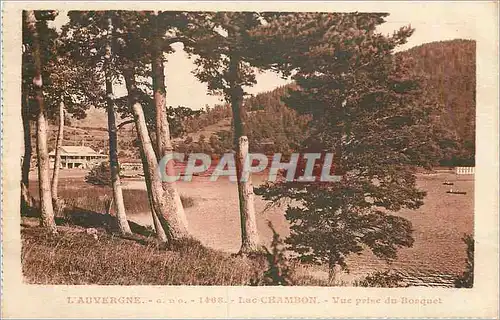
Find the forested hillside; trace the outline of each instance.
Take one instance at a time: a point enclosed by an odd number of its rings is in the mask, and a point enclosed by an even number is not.
[[[458,40],[434,42],[412,48],[400,54],[412,57],[415,64],[415,72],[422,76],[427,95],[426,100],[434,99],[445,109],[441,120],[446,129],[456,135],[459,141],[461,149],[456,156],[457,160],[466,164],[474,164],[475,137],[476,83],[476,41],[456,39]]]
[[[412,57],[414,64],[414,72],[420,76],[426,93],[421,101],[435,101],[443,110],[439,121],[447,132],[458,141],[459,149],[450,158],[441,160],[444,165],[474,165],[475,129],[475,40],[453,40],[430,43],[413,48],[398,54]],[[245,103],[246,116],[245,125],[251,143],[250,148],[255,152],[280,152],[287,153],[296,149],[301,140],[305,138],[309,117],[299,115],[293,110],[285,105],[282,99],[292,85],[284,86],[246,98]],[[170,108],[172,130],[179,152],[199,151],[218,154],[232,149],[231,114],[230,105],[219,105],[189,114],[180,112],[174,113],[175,109],[181,110],[187,107]],[[136,154],[134,144],[129,142],[136,138],[132,128],[124,127],[120,132],[119,142],[122,155],[132,156]],[[75,125],[92,131],[92,122],[105,131],[101,123],[105,123],[105,111],[94,110],[91,115],[92,121],[75,121]],[[99,149],[106,148],[105,143],[88,136],[87,143]],[[84,137],[69,137],[68,144],[81,144]],[[183,119],[175,119],[182,114]]]
[[[244,103],[245,112],[244,116],[246,133],[249,138],[250,150],[254,152],[279,152],[287,154],[297,149],[307,130],[308,116],[299,115],[297,112],[286,106],[282,99],[292,85],[280,87],[268,92],[261,93],[247,98]],[[201,152],[211,152],[215,154],[220,154],[232,149],[232,136],[230,125],[231,110],[229,105],[219,105],[185,121],[184,125],[186,134],[184,141],[177,141],[178,149],[182,152],[197,150]],[[213,132],[202,129],[212,127]],[[192,134],[203,131],[201,135]]]
[[[440,162],[446,165],[474,165],[475,140],[475,87],[476,83],[475,68],[475,41],[469,40],[452,40],[425,44],[397,54],[412,57],[414,65],[414,73],[420,76],[425,94],[421,99],[422,103],[437,102],[444,112],[437,115],[440,124],[446,132],[458,142],[458,150]],[[255,151],[263,151],[286,152],[294,150],[300,140],[304,138],[307,128],[308,118],[299,115],[284,104],[281,99],[287,92],[288,85],[246,99],[245,105],[247,113],[246,127],[251,143],[251,148]],[[189,120],[186,124],[186,133],[195,132],[208,125],[213,125],[225,118],[229,118],[231,113],[229,105],[215,107],[195,118]],[[230,128],[215,133],[221,142],[217,144],[215,139],[210,140],[214,152],[223,151],[215,145],[222,145],[227,148],[231,146]],[[181,143],[181,148],[197,149],[196,140],[189,137],[185,143]],[[203,140],[201,149],[206,150],[206,144]],[[205,134],[204,138],[210,139]]]

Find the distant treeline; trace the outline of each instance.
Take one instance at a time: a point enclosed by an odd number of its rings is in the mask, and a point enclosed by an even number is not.
[[[440,105],[443,112],[434,117],[448,134],[454,144],[453,151],[444,155],[439,164],[447,166],[473,166],[475,161],[475,95],[476,91],[475,40],[452,40],[429,43],[396,54],[410,57],[413,61],[414,74],[419,76],[426,95],[421,97],[421,103],[425,104],[431,101]],[[295,83],[245,98],[244,106],[245,112],[244,116],[246,131],[249,137],[251,152],[280,152],[285,154],[295,152],[307,135],[309,116],[300,115],[284,103],[283,99],[291,88],[296,88]],[[233,150],[233,135],[230,127],[224,128],[208,136],[201,135],[200,140],[194,141],[189,135],[224,120],[230,120],[232,114],[229,104],[220,104],[215,106],[195,111],[186,107],[170,107],[168,111],[172,136],[184,140],[177,144],[178,152],[204,152],[216,155]],[[132,142],[135,138],[135,131],[121,130],[120,149],[124,157],[138,156],[137,144]],[[106,143],[98,139],[85,139],[87,144],[95,149],[106,149]],[[81,133],[75,131],[74,144],[79,145],[84,137]],[[107,131],[107,128],[91,127],[78,127],[78,129]],[[56,142],[51,140],[48,145],[52,146]]]
[[[414,65],[414,73],[421,78],[421,84],[425,89],[426,95],[421,97],[421,103],[433,102],[441,105],[442,114],[436,114],[435,118],[455,143],[454,151],[445,155],[439,165],[474,165],[475,156],[475,87],[476,83],[475,68],[475,40],[453,40],[428,43],[397,54],[412,57]],[[246,98],[245,103],[246,119],[245,124],[251,145],[251,150],[255,152],[278,152],[287,153],[295,151],[305,137],[307,132],[309,117],[300,115],[295,111],[285,105],[281,98],[287,95],[288,89],[296,86],[292,84]],[[211,137],[202,137],[199,142],[189,138],[177,145],[181,151],[194,151],[220,153],[232,149],[232,136],[230,128],[217,132]],[[226,104],[208,108],[188,119],[184,123],[184,133],[192,133],[232,116],[230,106]]]
[[[441,165],[474,165],[475,159],[475,122],[476,100],[476,42],[471,40],[458,40],[434,42],[412,48],[400,54],[412,57],[415,64],[415,73],[422,77],[422,84],[426,89],[427,96],[421,98],[423,102],[433,99],[443,107],[443,112],[440,116],[439,120],[448,132],[458,140],[458,150],[441,161]]]

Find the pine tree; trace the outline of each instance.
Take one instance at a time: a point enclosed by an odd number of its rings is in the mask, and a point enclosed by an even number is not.
[[[62,210],[63,201],[59,198],[58,193],[59,173],[61,162],[60,154],[64,139],[64,127],[65,117],[68,116],[78,119],[84,118],[88,109],[92,106],[101,106],[104,101],[104,91],[101,89],[102,85],[102,80],[88,64],[71,56],[70,52],[66,52],[65,40],[63,35],[57,35],[53,50],[54,55],[48,62],[44,72],[47,74],[47,81],[44,92],[47,101],[49,117],[52,118],[59,117],[59,123],[55,151],[55,159],[51,184],[52,200],[55,205],[56,212]]]
[[[179,32],[176,27],[185,25],[186,21],[182,13],[170,12],[159,12],[155,11],[147,17],[149,17],[149,27],[152,31],[151,52],[152,76],[153,92],[155,106],[156,126],[156,130],[157,157],[159,162],[164,157],[172,154],[173,150],[167,111],[166,106],[166,93],[164,63],[164,51],[173,52],[169,44],[182,40],[178,37],[172,37],[168,38],[164,35],[168,32],[170,33]],[[170,229],[174,230],[178,239],[188,237],[188,225],[181,199],[174,182],[163,181],[162,185],[166,198],[167,212],[169,219]],[[169,160],[166,165],[166,170],[169,175],[175,175],[174,162]]]
[[[41,25],[46,27],[48,19],[52,19],[58,14],[55,12],[36,12],[31,10],[29,11],[23,11],[23,27],[25,43],[32,48],[32,69],[30,75],[26,75],[32,79],[35,102],[36,100],[37,146],[38,174],[39,184],[41,225],[50,233],[57,234],[57,230],[55,222],[50,186],[49,167],[49,158],[47,146],[47,112],[44,99],[42,70],[43,68],[41,43],[39,29]]]
[[[58,198],[58,192],[59,174],[61,163],[61,151],[63,142],[64,132],[64,119],[65,115],[64,110],[64,103],[61,98],[59,109],[59,123],[55,151],[55,158],[52,178],[51,185],[51,192],[53,205],[56,212],[60,212],[63,210],[63,206],[62,202]]]
[[[240,209],[242,243],[239,253],[246,254],[260,250],[259,239],[256,225],[253,188],[250,176],[245,182],[241,179],[243,172],[243,163],[248,151],[248,138],[245,132],[245,113],[243,99],[245,94],[243,87],[255,84],[255,74],[251,62],[255,53],[253,49],[250,34],[251,30],[261,25],[260,15],[254,12],[219,12],[217,13],[203,13],[192,15],[191,20],[193,27],[189,35],[196,40],[186,47],[187,51],[199,55],[195,62],[198,67],[195,73],[199,80],[206,82],[211,92],[223,94],[224,98],[231,106],[234,131],[234,148],[236,152],[236,170]]]
[[[126,211],[124,202],[119,169],[117,132],[115,107],[113,89],[113,74],[112,70],[113,60],[113,35],[114,31],[113,27],[112,16],[108,14],[107,19],[107,29],[104,61],[103,66],[105,78],[106,98],[108,121],[109,149],[109,162],[111,182],[113,193],[113,198],[116,210],[116,216],[120,233],[124,235],[132,233],[126,216]]]
[[[127,21],[139,17],[132,12],[128,13],[120,11],[70,11],[68,15],[70,19],[69,23],[63,27],[68,36],[68,45],[73,56],[87,64],[89,69],[102,78],[100,87],[105,86],[106,91],[103,95],[105,102],[97,107],[105,107],[108,115],[108,127],[111,183],[113,190],[113,196],[117,217],[118,226],[121,233],[126,234],[131,233],[126,216],[126,210],[124,206],[123,195],[119,173],[117,128],[116,121],[116,112],[120,111],[130,115],[127,107],[119,104],[114,96],[113,84],[121,82],[121,66],[131,62],[121,55],[121,50],[124,34],[124,25]]]
[[[106,37],[101,36],[108,33],[108,17],[110,17],[114,28],[112,49],[113,57],[112,61],[107,64],[109,72],[115,81],[125,80],[125,84],[128,90],[128,96],[113,100],[119,113],[124,118],[133,116],[138,136],[139,147],[144,169],[153,218],[158,238],[165,243],[169,237],[173,239],[184,238],[187,233],[187,227],[178,216],[179,211],[172,208],[182,206],[181,201],[175,202],[172,193],[165,192],[157,175],[159,150],[155,150],[151,141],[167,141],[167,139],[159,139],[154,135],[150,135],[149,129],[155,127],[158,116],[154,106],[154,100],[151,96],[153,89],[150,78],[155,78],[155,82],[158,86],[158,78],[152,76],[151,64],[152,60],[151,50],[155,46],[156,58],[162,53],[158,51],[167,51],[171,40],[159,43],[158,39],[153,37],[155,28],[152,12],[114,11],[103,12],[95,11],[69,12],[70,24],[74,34],[78,34],[79,50],[87,55],[87,58],[99,67],[102,63]],[[168,126],[168,122],[163,121],[157,131],[165,130],[164,125]],[[154,70],[159,72],[157,65]],[[161,44],[161,49],[156,47]],[[158,59],[161,64],[163,59]]]
[[[312,115],[309,139],[303,147],[307,150],[322,153],[333,153],[334,173],[343,177],[340,182],[283,182],[265,185],[256,191],[266,199],[274,201],[285,198],[291,199],[296,204],[287,206],[286,217],[291,222],[291,235],[286,241],[303,260],[328,264],[332,282],[340,268],[347,268],[346,257],[353,253],[360,253],[367,247],[377,256],[388,260],[394,259],[398,248],[413,246],[411,223],[405,218],[391,214],[404,208],[415,209],[422,205],[425,193],[417,188],[413,166],[427,166],[440,156],[435,133],[428,118],[434,106],[415,103],[421,93],[418,80],[409,71],[410,61],[394,56],[393,51],[398,45],[404,44],[414,30],[404,27],[390,36],[384,36],[376,31],[376,26],[384,22],[385,14],[337,13],[320,15],[308,23],[300,24],[291,29],[280,29],[278,20],[274,32],[282,32],[276,44],[294,41],[294,45],[279,47],[268,55],[276,55],[273,66],[286,72],[295,70],[293,77],[298,86],[284,102],[301,113]],[[324,29],[325,21],[332,26]]]

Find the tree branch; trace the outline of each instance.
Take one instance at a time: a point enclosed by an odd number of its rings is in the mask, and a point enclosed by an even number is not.
[[[170,45],[177,42],[188,43],[195,43],[195,40],[191,38],[183,36],[178,36],[176,37],[165,39],[164,40],[166,44]]]
[[[119,129],[128,124],[134,123],[134,121],[132,118],[131,120],[127,120],[123,122],[118,125],[117,124],[117,129]]]

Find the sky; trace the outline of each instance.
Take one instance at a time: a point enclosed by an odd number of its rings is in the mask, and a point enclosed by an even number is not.
[[[424,3],[416,10],[401,8],[394,10],[383,10],[391,14],[386,18],[386,22],[379,27],[379,31],[384,34],[389,34],[403,26],[411,25],[415,32],[406,44],[399,49],[403,50],[429,42],[455,39],[459,38],[476,40],[475,33],[475,20],[469,16],[470,12],[458,6],[449,6],[449,12],[444,16],[442,11],[426,10]],[[175,44],[175,52],[167,56],[168,60],[165,65],[167,93],[167,104],[173,106],[181,105],[195,109],[203,108],[207,105],[212,106],[222,102],[222,97],[209,95],[206,85],[198,81],[192,73],[195,67],[193,63],[182,49],[182,44]],[[273,72],[257,73],[257,84],[250,88],[246,88],[246,92],[253,94],[271,90],[289,82]],[[67,13],[61,10],[54,23],[54,27],[58,28],[68,21]],[[115,96],[127,95],[124,86],[115,86]]]

